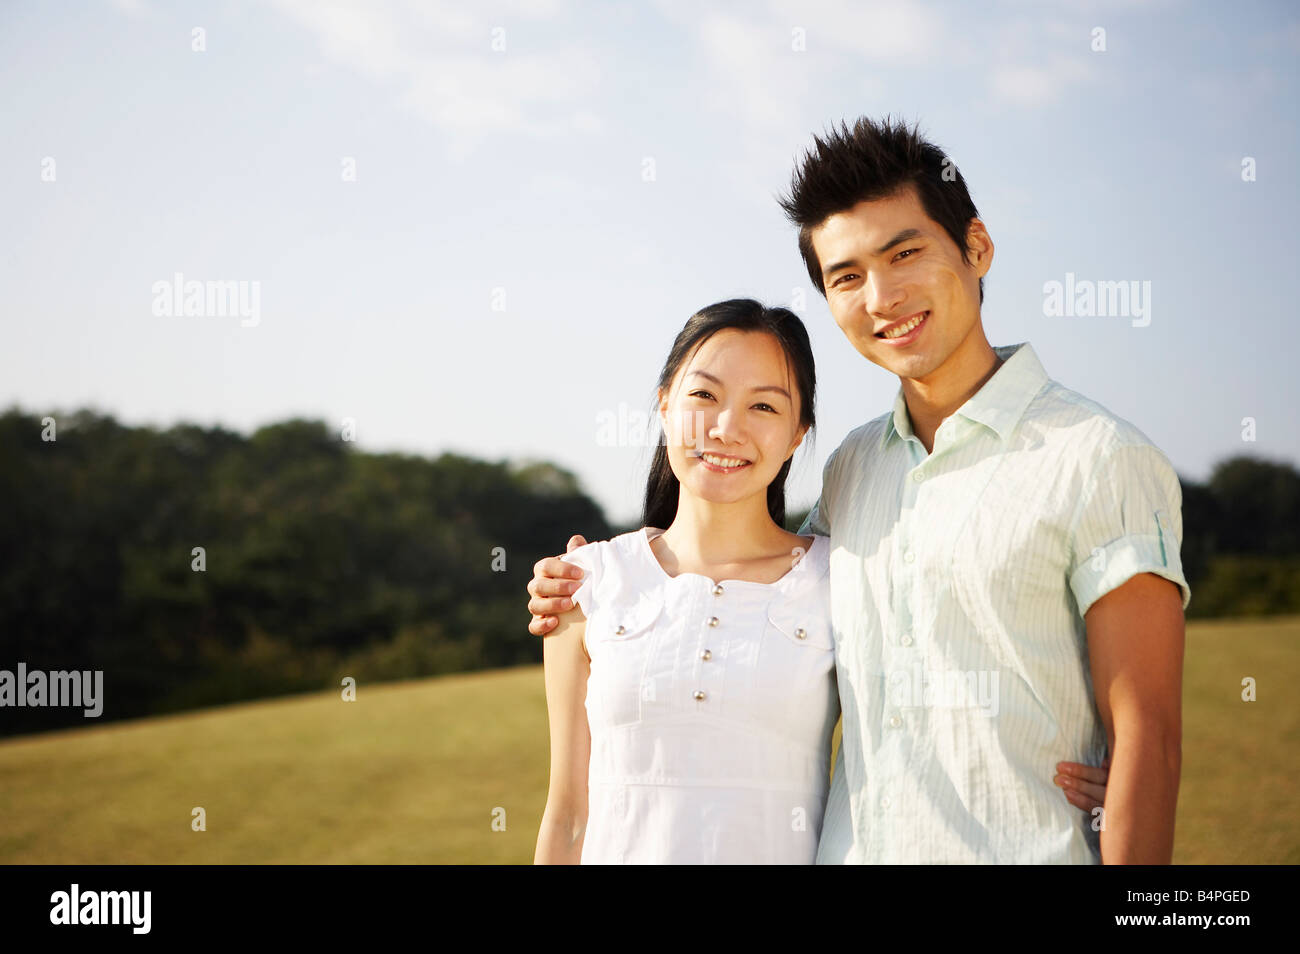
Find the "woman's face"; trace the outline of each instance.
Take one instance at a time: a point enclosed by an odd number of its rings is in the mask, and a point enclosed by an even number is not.
[[[732,503],[765,492],[779,470],[801,442],[807,428],[800,424],[800,396],[785,354],[777,339],[766,332],[726,329],[716,333],[699,346],[676,375],[668,395],[660,391],[660,410],[670,465],[683,489],[702,499],[717,503]]]

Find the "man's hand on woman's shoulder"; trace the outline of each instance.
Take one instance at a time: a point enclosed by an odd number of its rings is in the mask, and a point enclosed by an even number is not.
[[[571,596],[579,587],[585,571],[557,556],[540,559],[534,566],[534,576],[526,588],[530,596],[527,608],[532,616],[528,630],[534,635],[543,636],[550,632],[558,623],[557,615],[573,607]],[[583,536],[576,534],[569,539],[565,553],[571,552],[587,543]]]

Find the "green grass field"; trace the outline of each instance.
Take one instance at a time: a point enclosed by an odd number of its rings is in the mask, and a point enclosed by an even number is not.
[[[548,736],[541,666],[360,688],[354,704],[330,692],[0,741],[0,862],[13,864],[230,863],[530,863],[547,785]],[[1175,856],[1177,863],[1300,863],[1300,815],[1295,810],[1300,760],[1300,618],[1189,624],[1185,681],[1183,767]],[[1257,680],[1258,701],[1241,701],[1241,680],[1248,675]],[[198,806],[206,811],[206,831],[191,831],[191,811]]]

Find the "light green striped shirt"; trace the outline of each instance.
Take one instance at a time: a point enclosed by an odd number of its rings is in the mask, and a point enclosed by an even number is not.
[[[1181,586],[1185,608],[1191,596],[1180,563],[1181,487],[1169,460],[1136,428],[1085,397],[1049,379],[1030,344],[995,348],[1004,362],[976,394],[939,426],[930,455],[913,433],[901,389],[892,412],[852,430],[825,465],[822,495],[799,532],[830,535],[831,610],[843,723],[842,740],[820,838],[817,863],[1096,863],[1099,859],[1098,820],[1069,804],[1052,780],[1059,760],[1101,765],[1107,741],[1092,694],[1084,615],[1095,600],[1139,572],[1153,572]]]

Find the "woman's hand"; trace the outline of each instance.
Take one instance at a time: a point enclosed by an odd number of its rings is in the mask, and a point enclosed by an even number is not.
[[[1110,757],[1108,753],[1100,768],[1073,762],[1059,762],[1056,767],[1058,772],[1053,782],[1062,788],[1067,799],[1071,804],[1083,811],[1090,813],[1095,809],[1103,806],[1109,771]]]

